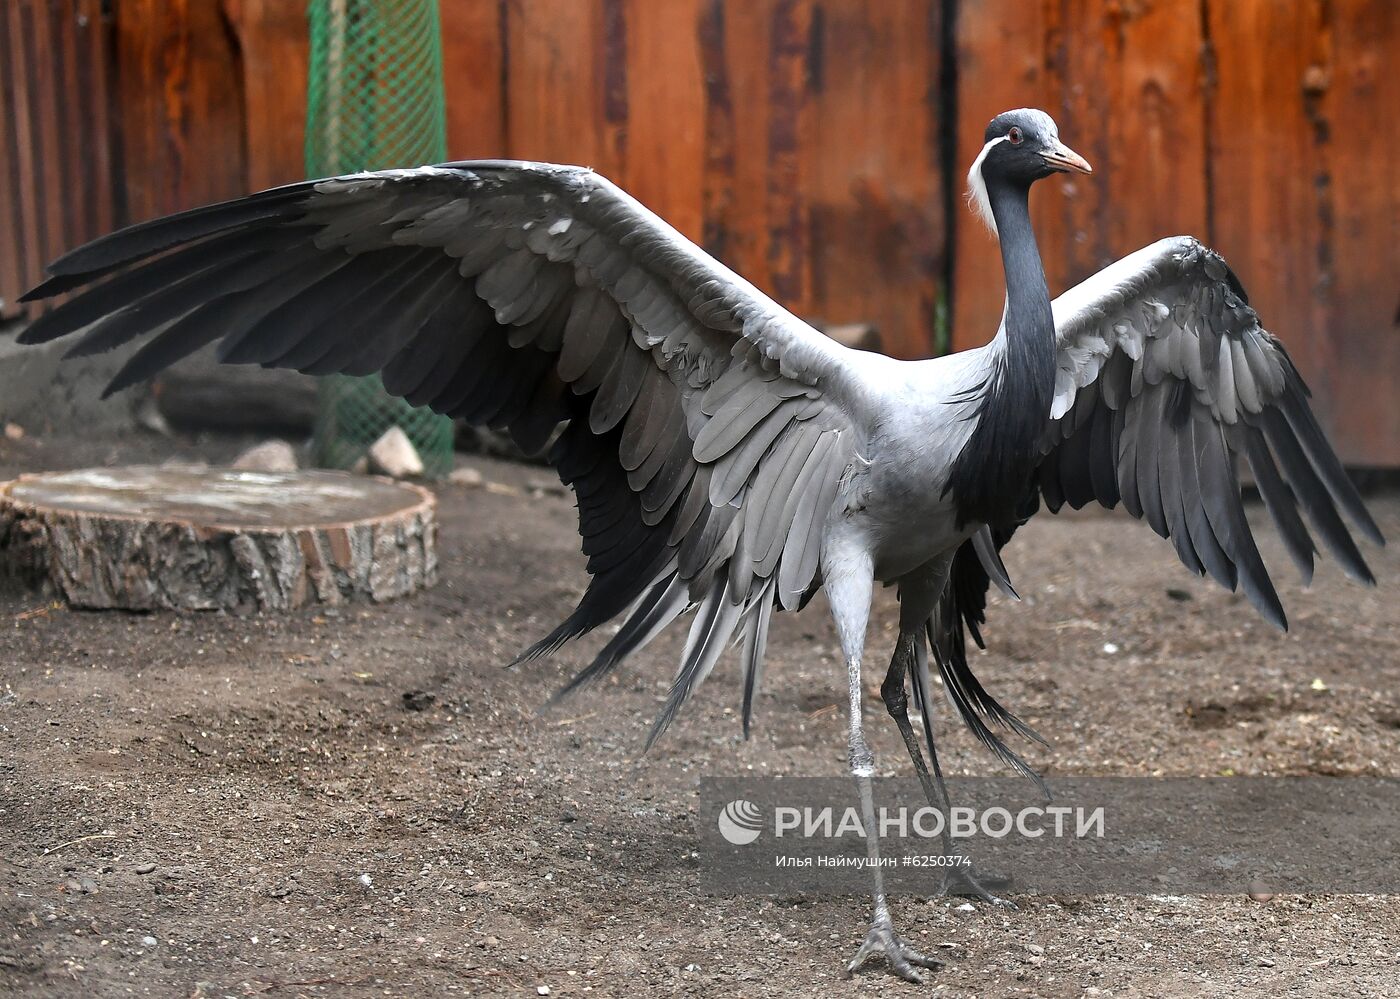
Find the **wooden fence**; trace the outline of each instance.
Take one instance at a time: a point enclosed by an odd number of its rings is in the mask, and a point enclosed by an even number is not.
[[[452,157],[505,156],[585,163],[607,174],[798,313],[828,322],[874,322],[888,351],[906,357],[985,342],[998,320],[1003,290],[993,241],[964,211],[959,195],[987,119],[1004,108],[1034,103],[1056,115],[1065,139],[1094,163],[1095,177],[1043,183],[1032,200],[1051,283],[1059,289],[1156,237],[1190,231],[1230,258],[1263,315],[1302,366],[1344,454],[1353,463],[1400,466],[1400,164],[1389,132],[1400,111],[1400,2],[1372,0],[441,0]],[[0,310],[58,249],[109,227],[300,176],[307,44],[303,0],[8,0],[0,31]]]

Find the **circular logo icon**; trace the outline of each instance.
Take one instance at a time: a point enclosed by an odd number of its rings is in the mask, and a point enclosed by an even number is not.
[[[747,845],[752,843],[759,837],[762,824],[761,808],[752,802],[744,799],[738,799],[728,803],[721,811],[717,819],[718,829],[726,841],[734,845]]]

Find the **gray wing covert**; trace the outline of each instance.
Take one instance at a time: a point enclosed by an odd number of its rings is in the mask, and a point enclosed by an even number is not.
[[[744,638],[745,728],[761,667],[769,617],[775,606],[793,607],[818,580],[821,531],[856,443],[852,422],[841,401],[843,349],[796,319],[603,178],[582,168],[504,161],[457,163],[304,182],[134,226],[78,248],[56,262],[31,300],[90,286],[33,323],[21,339],[32,344],[83,331],[69,354],[89,354],[140,341],[108,392],[144,380],[185,355],[215,342],[220,359],[313,373],[381,374],[388,391],[454,417],[508,431],[526,451],[543,449],[577,496],[582,544],[591,581],[574,614],[520,658],[533,659],[627,611],[623,626],[570,688],[606,672],[691,607],[696,612],[674,687],[652,736],[659,732],[736,636]]]
[[[1109,508],[1118,504],[1172,542],[1181,561],[1196,574],[1208,574],[1228,589],[1240,588],[1266,618],[1284,628],[1287,620],[1244,513],[1237,466],[1245,461],[1291,556],[1306,580],[1311,578],[1315,548],[1300,511],[1349,576],[1368,583],[1374,581],[1342,518],[1375,544],[1384,542],[1308,405],[1309,391],[1280,342],[1261,326],[1239,281],[1217,254],[1190,237],[1177,237],[1157,242],[1120,260],[1054,301],[1058,354],[1055,394],[1037,482],[1051,510],[1096,501]]]

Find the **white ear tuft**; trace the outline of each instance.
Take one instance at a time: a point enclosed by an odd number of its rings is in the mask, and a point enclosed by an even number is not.
[[[987,226],[993,234],[998,233],[982,173],[982,167],[986,157],[993,146],[1007,140],[1003,135],[986,143],[974,161],[968,173],[968,184],[967,199],[969,206],[974,212]]]

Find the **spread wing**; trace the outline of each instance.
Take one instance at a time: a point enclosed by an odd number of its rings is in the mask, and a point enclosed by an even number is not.
[[[697,609],[673,689],[651,735],[653,740],[734,638],[743,637],[746,729],[773,606],[793,608],[818,581],[821,533],[853,450],[852,422],[841,403],[843,348],[803,324],[606,180],[586,169],[523,162],[466,162],[305,182],[133,226],[72,251],[49,267],[52,277],[26,298],[39,298],[100,282],[36,321],[21,338],[34,344],[83,330],[69,355],[90,354],[142,340],[107,392],[144,380],[194,350],[217,341],[220,359],[312,373],[380,374],[389,392],[454,417],[506,430],[527,450],[539,450],[564,423],[548,457],[576,494],[590,583],[574,614],[520,658],[535,658],[625,612],[622,627],[570,688],[607,671],[690,608]]]
[[[1342,518],[1377,545],[1384,542],[1309,407],[1309,391],[1278,339],[1261,327],[1238,280],[1219,256],[1189,236],[1157,242],[1120,260],[1054,300],[1058,361],[1054,400],[1037,480],[1051,510],[1097,501],[1108,508],[1118,504],[1172,542],[1181,561],[1196,574],[1208,574],[1232,591],[1239,587],[1267,619],[1286,628],[1284,612],[1243,511],[1237,466],[1244,461],[1303,579],[1311,579],[1315,547],[1303,518],[1352,578],[1371,584],[1374,580]]]

